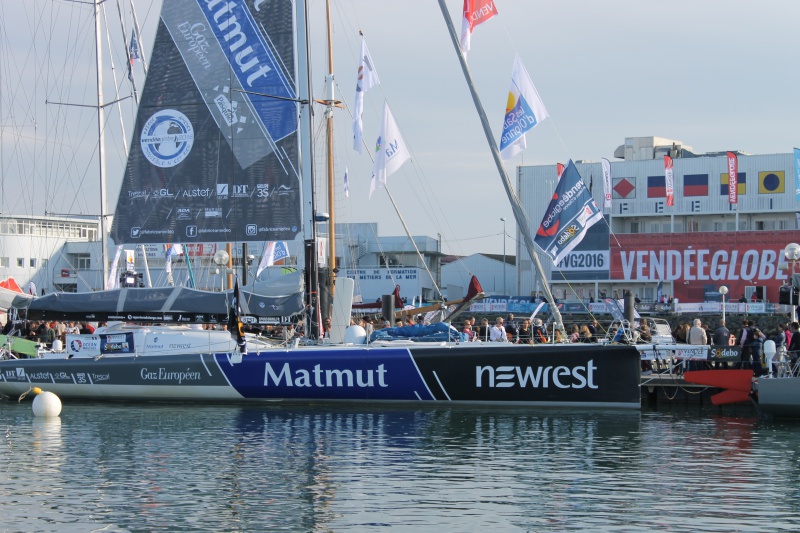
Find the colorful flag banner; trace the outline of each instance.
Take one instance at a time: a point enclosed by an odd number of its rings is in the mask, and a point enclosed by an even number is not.
[[[379,188],[383,187],[387,182],[387,177],[396,171],[406,161],[411,157],[386,101],[384,105],[382,124],[379,137],[376,143],[376,153],[371,180],[369,198]]]
[[[257,277],[262,273],[264,269],[275,264],[275,262],[281,260],[290,256],[287,242],[283,241],[272,241],[267,243],[264,253],[257,269],[256,276]]]
[[[470,47],[471,35],[476,26],[488,20],[498,14],[494,1],[490,0],[464,0],[461,37],[460,42],[462,52],[465,56]]]
[[[683,197],[702,196],[708,196],[709,189],[708,184],[708,174],[687,174],[683,176]]]
[[[796,200],[800,202],[800,149],[794,147],[794,164],[795,178]]]
[[[728,150],[727,155],[728,177],[728,198],[729,204],[738,204],[738,159],[736,154]]]
[[[664,156],[665,181],[666,206],[674,206],[674,188],[673,165],[673,161],[671,157],[667,155]]]
[[[560,180],[562,174],[563,174],[565,167],[563,164],[559,163],[557,163],[556,168],[557,172],[557,176]]]
[[[361,52],[358,71],[353,123],[354,134],[353,138],[354,142],[353,147],[360,154],[362,153],[363,139],[363,125],[362,118],[364,93],[380,83],[378,75],[371,58],[365,41],[362,37],[361,46]]]
[[[512,82],[509,92],[500,143],[500,154],[502,159],[508,159],[514,156],[526,148],[526,140],[525,133],[534,127],[549,115],[520,58],[516,54],[512,75]]]
[[[602,158],[601,160],[601,164],[603,176],[604,200],[604,208],[612,208],[612,184],[610,162],[608,159]]]
[[[539,247],[552,258],[555,265],[559,262],[583,240],[589,228],[604,217],[588,191],[578,171],[570,159],[567,165],[541,223],[534,240]]]
[[[758,173],[758,194],[782,194],[786,189],[786,172],[782,170],[770,170]]]
[[[349,182],[348,175],[348,169],[346,165],[343,181],[344,190],[344,194],[346,198],[349,198],[350,194]]]

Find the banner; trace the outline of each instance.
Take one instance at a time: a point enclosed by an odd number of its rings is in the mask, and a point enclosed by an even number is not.
[[[674,188],[673,165],[673,161],[670,156],[664,155],[665,179],[666,201],[666,206],[674,206]]]
[[[549,115],[519,56],[516,54],[512,75],[512,81],[508,96],[506,110],[499,147],[501,159],[508,159],[514,156],[526,148],[526,140],[525,133],[534,127]]]
[[[496,7],[493,0],[464,0],[461,35],[460,42],[462,52],[466,57],[466,53],[470,48],[471,34],[476,26],[488,20],[498,14]]]
[[[379,188],[383,187],[387,182],[387,177],[396,171],[406,161],[410,158],[410,154],[389,107],[386,101],[384,105],[382,124],[379,136],[376,143],[376,156],[374,161],[373,172],[371,180],[369,198]]]
[[[363,127],[362,118],[364,93],[381,82],[375,69],[365,41],[362,36],[361,47],[361,53],[357,77],[356,92],[354,110],[353,125],[354,133],[353,138],[354,142],[353,147],[360,155],[362,152],[363,140],[362,136],[363,132]]]
[[[794,147],[794,162],[795,180],[796,200],[800,202],[800,149]]]
[[[612,208],[612,199],[611,174],[610,163],[608,159],[602,158],[601,161],[603,177],[604,193],[604,208]]]
[[[728,151],[727,154],[728,178],[728,198],[729,204],[738,204],[738,159],[735,153]]]
[[[534,239],[537,245],[557,263],[583,240],[589,227],[602,219],[602,214],[589,193],[574,163],[570,160],[567,165]]]
[[[560,179],[563,173],[565,168],[564,164],[560,163],[557,163],[556,167],[557,171],[557,177]]]

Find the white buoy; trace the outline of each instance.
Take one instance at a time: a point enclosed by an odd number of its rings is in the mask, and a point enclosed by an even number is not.
[[[62,404],[58,396],[52,392],[44,391],[36,395],[33,400],[32,407],[34,415],[38,417],[58,417],[62,409]]]
[[[367,336],[366,332],[364,328],[358,325],[349,326],[345,331],[344,338],[344,344],[366,344],[367,340]]]

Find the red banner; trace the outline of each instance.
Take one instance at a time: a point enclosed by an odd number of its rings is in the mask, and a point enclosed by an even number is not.
[[[727,152],[728,172],[728,186],[729,204],[738,204],[738,160],[735,153],[729,151]]]
[[[557,163],[557,175],[560,180],[562,174],[563,174],[565,167],[563,164],[559,163]]]
[[[666,206],[674,206],[674,188],[673,165],[673,161],[671,157],[667,155],[664,156],[665,177],[666,199]]]
[[[620,247],[612,240],[610,276],[612,280],[654,283],[661,281],[673,283],[674,296],[685,302],[705,301],[704,291],[710,289],[716,291],[719,286],[726,285],[729,289],[729,298],[736,300],[744,294],[746,286],[767,287],[767,299],[777,301],[779,288],[788,277],[788,271],[779,268],[779,263],[786,263],[782,253],[787,243],[800,241],[800,231],[785,231],[709,232],[662,234],[615,234]]]

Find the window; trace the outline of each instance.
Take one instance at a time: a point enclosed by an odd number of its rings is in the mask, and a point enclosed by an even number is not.
[[[630,225],[630,233],[635,234],[636,234],[640,233],[640,229],[639,222],[631,222]]]
[[[748,225],[747,221],[740,221],[739,226],[739,230],[746,230],[748,229]]]
[[[42,268],[46,268],[48,265],[48,260],[49,259],[45,258],[41,260],[41,264]]]
[[[698,232],[699,230],[699,223],[694,221],[688,221],[686,231],[689,232]]]
[[[75,254],[72,261],[74,269],[83,270],[89,270],[91,267],[91,258],[89,254]]]
[[[54,289],[58,292],[73,293],[77,293],[77,284],[54,284]]]
[[[653,233],[658,233],[659,231],[660,226],[659,223],[651,223],[650,226],[650,232]]]
[[[0,257],[0,267],[7,268],[9,267],[9,258],[7,257]]]
[[[722,223],[720,222],[714,222],[713,225],[713,230],[714,232],[718,232],[722,231]]]
[[[24,258],[17,258],[17,267],[21,267],[20,268],[24,267]]]
[[[779,220],[778,223],[778,229],[783,230],[790,229],[788,226],[788,222],[785,220]],[[790,228],[793,229],[795,228]]]
[[[766,229],[766,226],[764,221],[756,221],[755,224],[755,230],[760,231],[762,231]]]
[[[734,231],[735,229],[735,222],[726,222],[726,231]]]
[[[35,258],[31,258],[29,262],[29,266],[35,268],[37,260]]]

